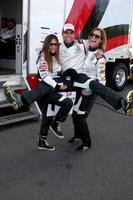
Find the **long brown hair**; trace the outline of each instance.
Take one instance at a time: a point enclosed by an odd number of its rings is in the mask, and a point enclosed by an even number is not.
[[[37,60],[37,61],[39,60],[42,53],[44,54],[44,57],[48,65],[48,70],[51,72],[53,72],[53,69],[52,56],[50,53],[50,48],[49,50],[50,44],[52,39],[55,39],[57,43],[58,47],[57,51],[55,53],[55,57],[58,63],[59,63],[59,41],[56,35],[52,34],[51,34],[47,36],[44,41],[43,44],[42,50],[40,51],[39,56]]]
[[[97,30],[98,31],[101,33],[101,38],[102,42],[100,43],[99,47],[101,50],[105,50],[106,46],[107,39],[106,34],[104,29],[98,27],[94,28],[91,32],[90,31],[89,38],[93,32]]]

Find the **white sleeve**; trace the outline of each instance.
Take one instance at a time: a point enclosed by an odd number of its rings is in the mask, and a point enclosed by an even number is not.
[[[9,30],[2,34],[1,36],[3,39],[7,39],[15,37],[16,33],[16,29],[14,28],[11,30]]]
[[[106,67],[106,61],[104,57],[100,57],[102,58],[98,59],[96,64],[97,68],[97,77],[100,83],[102,83],[104,86],[106,83],[105,69]]]
[[[46,61],[45,60],[41,61],[43,60],[40,60],[37,65],[37,66],[39,73],[41,79],[46,83],[54,88],[56,87],[57,83],[56,82],[51,76],[48,70],[48,66]]]
[[[83,40],[84,45],[86,50],[87,53],[89,48],[89,44],[88,40]]]

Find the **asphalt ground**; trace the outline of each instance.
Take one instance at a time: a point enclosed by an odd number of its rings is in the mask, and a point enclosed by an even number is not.
[[[40,126],[40,122],[25,122],[9,126],[0,131],[0,200],[133,200],[133,117],[125,116],[122,110],[120,110],[120,114],[114,112],[105,107],[98,104],[95,104],[87,120],[90,129],[92,140],[92,148],[85,152],[76,152],[75,148],[81,143],[77,142],[70,144],[66,141],[73,135],[73,127],[71,117],[70,115],[66,122],[61,126],[65,136],[63,140],[56,138],[51,132],[49,133],[48,142],[56,147],[56,150],[52,152],[37,150],[37,139]],[[129,90],[133,88],[133,84],[131,83],[121,92],[125,97]],[[108,104],[98,97],[95,102],[108,106]]]

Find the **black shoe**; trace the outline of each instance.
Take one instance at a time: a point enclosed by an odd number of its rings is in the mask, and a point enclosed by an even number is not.
[[[60,129],[60,124],[56,123],[54,123],[50,126],[50,130],[54,133],[55,136],[61,139],[65,138],[64,137],[64,136]]]
[[[77,146],[76,151],[85,151],[89,149],[90,147],[91,149],[91,143],[89,144],[83,144],[85,143],[81,144],[78,148]]]
[[[48,144],[47,140],[40,137],[39,136],[38,144],[37,148],[43,150],[54,151],[55,149],[55,147]]]
[[[76,141],[80,141],[82,139],[75,137],[73,137],[69,139],[68,142],[69,143],[74,143]]]

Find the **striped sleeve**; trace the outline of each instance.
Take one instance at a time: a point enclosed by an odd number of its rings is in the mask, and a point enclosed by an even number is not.
[[[37,66],[40,77],[43,81],[54,88],[56,87],[57,83],[55,81],[51,76],[49,70],[48,72],[48,67],[47,63],[44,59],[44,58],[41,57],[41,58],[38,63]]]

